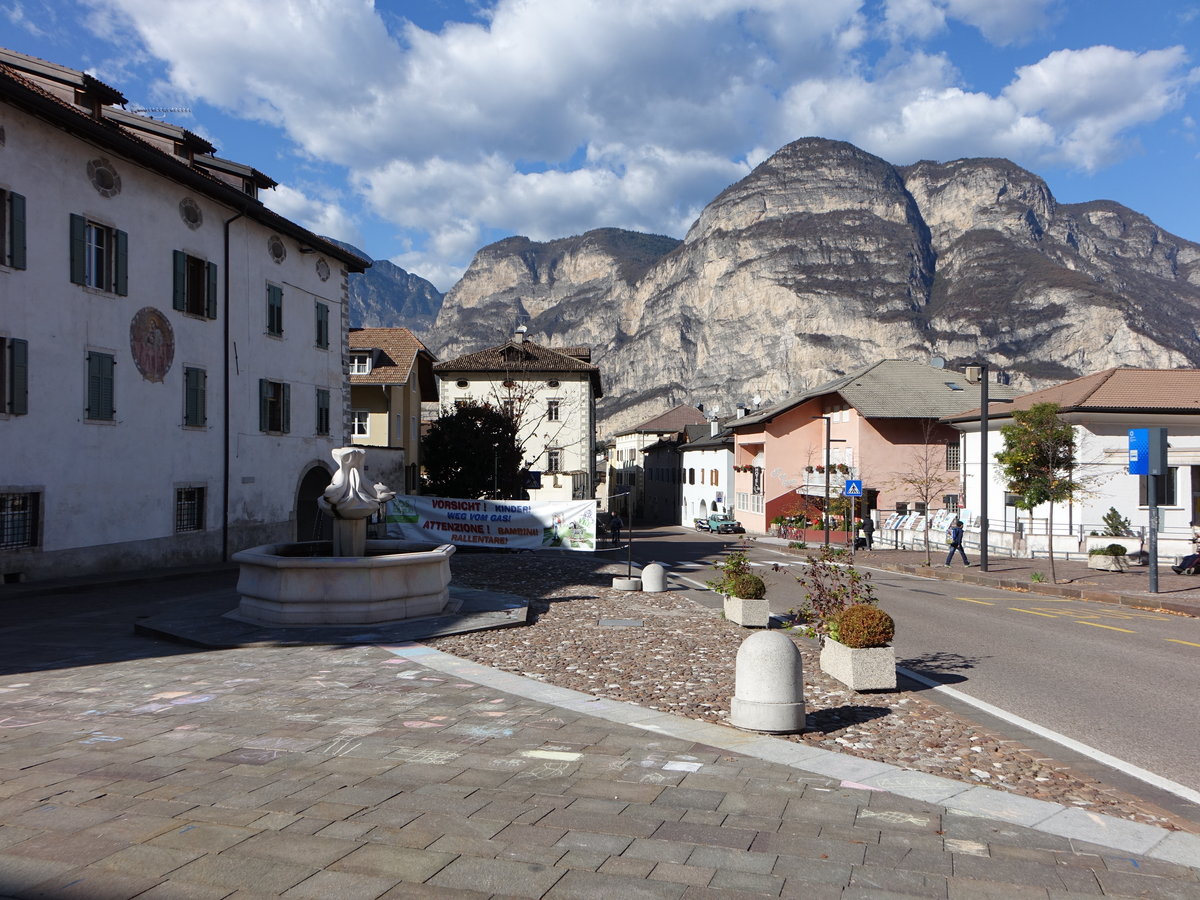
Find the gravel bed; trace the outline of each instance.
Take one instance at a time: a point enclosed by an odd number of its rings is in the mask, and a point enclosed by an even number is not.
[[[700,720],[726,722],[734,689],[736,651],[749,632],[679,593],[627,593],[611,589],[612,576],[625,574],[625,565],[603,562],[582,554],[501,554],[462,551],[452,562],[456,584],[515,593],[532,599],[529,626],[430,639],[429,644],[460,657],[559,686]],[[816,644],[803,636],[794,637],[803,655],[807,720],[805,734],[779,737],[973,784],[977,784],[1162,827],[1196,831],[1198,827],[1134,797],[1111,788],[967,720],[914,692],[856,693],[820,671]],[[606,620],[636,620],[640,625],[600,624]]]

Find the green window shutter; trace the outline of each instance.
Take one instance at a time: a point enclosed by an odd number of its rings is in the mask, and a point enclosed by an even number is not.
[[[70,279],[72,283],[82,285],[86,283],[86,220],[81,216],[71,213],[70,220]]]
[[[15,415],[28,414],[28,350],[27,341],[19,339],[11,339],[10,344],[9,374],[11,397],[10,412]]]
[[[186,254],[176,249],[173,253],[173,309],[180,311],[186,311]]]
[[[26,269],[26,205],[24,196],[9,192],[10,208],[9,258],[11,267],[15,269]]]
[[[199,424],[204,426],[207,421],[206,399],[207,383],[207,375],[204,370],[198,369],[196,371],[197,378],[196,379],[197,405]]]
[[[318,347],[327,348],[329,344],[329,309],[327,305],[323,303],[317,302],[315,307],[316,317],[316,343]]]
[[[211,319],[217,318],[218,311],[217,300],[217,265],[211,261],[206,264],[206,316]]]
[[[115,247],[114,262],[115,266],[114,279],[114,293],[125,297],[128,293],[128,236],[126,232],[115,230]]]
[[[317,424],[316,433],[322,435],[327,435],[329,431],[330,395],[329,391],[326,389],[316,388],[317,408]]]
[[[281,431],[284,433],[290,433],[290,385],[287,383],[281,383]]]
[[[275,285],[267,284],[267,332],[274,335],[282,334],[283,329],[282,322],[282,288]]]
[[[115,416],[114,401],[114,359],[110,354],[88,352],[88,398],[87,417],[91,419],[111,419]]]
[[[185,424],[191,426],[202,426],[206,424],[206,372],[198,368],[185,368]]]
[[[265,432],[269,431],[270,415],[269,416],[270,398],[270,382],[266,379],[259,379],[260,409],[260,421],[259,426],[261,431]]]

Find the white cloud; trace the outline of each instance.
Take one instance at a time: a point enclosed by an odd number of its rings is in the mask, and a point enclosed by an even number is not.
[[[319,235],[335,237],[345,242],[358,245],[363,237],[353,216],[335,200],[309,196],[297,188],[281,184],[274,189],[263,192],[260,196],[268,208],[300,224],[309,230]]]
[[[366,0],[81,0],[94,8],[125,62],[152,56],[166,66],[158,96],[206,101],[224,110],[270,123],[291,141],[290,153],[348,171],[348,187],[357,197],[326,194],[296,181],[268,202],[324,234],[357,235],[351,207],[359,203],[412,241],[394,260],[419,274],[455,272],[491,235],[517,233],[543,240],[607,225],[682,235],[705,202],[780,146],[808,134],[848,140],[896,163],[977,155],[1011,157],[1028,166],[1050,161],[1092,171],[1126,152],[1136,129],[1175,108],[1191,83],[1182,49],[1131,52],[1107,47],[1057,51],[1014,71],[1011,83],[997,94],[968,88],[950,56],[921,46],[946,34],[950,21],[969,25],[996,45],[1019,43],[1052,22],[1060,0],[888,0],[880,6],[857,0],[671,0],[615,4],[607,0],[497,0],[476,19],[425,31]]]

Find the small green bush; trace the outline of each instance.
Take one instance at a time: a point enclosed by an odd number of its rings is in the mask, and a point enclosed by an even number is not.
[[[807,549],[808,544],[804,541],[791,541],[788,545],[788,549],[800,549],[798,550]]]
[[[731,577],[727,583],[730,595],[743,599],[760,599],[764,597],[766,589],[763,579],[752,573],[742,573]]]
[[[1112,543],[1106,546],[1093,548],[1089,552],[1089,556],[1122,556],[1128,553],[1127,547],[1120,544]]]
[[[874,648],[888,646],[894,638],[895,628],[893,619],[884,611],[873,605],[867,604],[856,604],[846,608],[837,618],[837,640],[849,648]]]

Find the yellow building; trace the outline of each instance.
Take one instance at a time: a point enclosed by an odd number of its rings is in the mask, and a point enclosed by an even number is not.
[[[394,491],[412,494],[419,493],[421,403],[438,401],[437,380],[433,373],[434,356],[409,329],[397,328],[352,328],[348,335],[349,355],[350,406],[346,433],[351,444],[369,448],[366,467],[372,480],[382,482]]]

